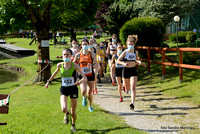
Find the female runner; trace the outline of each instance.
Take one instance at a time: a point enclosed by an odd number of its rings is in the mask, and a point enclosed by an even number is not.
[[[89,45],[89,44],[88,40],[83,39],[82,42],[82,50],[78,53],[76,55],[74,59],[74,62],[79,61],[81,69],[86,76],[87,78],[87,82],[84,82],[80,85],[83,96],[82,105],[85,106],[87,105],[87,98],[88,96],[89,104],[89,112],[93,112],[94,111],[92,106],[93,96],[92,92],[94,88],[94,83],[95,77],[94,70],[92,69],[96,68],[97,62],[95,54],[88,49]],[[89,90],[87,90],[87,83],[89,87]],[[86,94],[87,92],[87,96]]]
[[[76,40],[73,40],[71,44],[73,46],[70,48],[72,51],[72,56],[71,60],[73,61],[74,58],[76,54],[80,51],[79,46],[80,45],[78,45]]]
[[[134,106],[136,94],[136,90],[137,76],[137,72],[136,67],[135,67],[137,63],[143,65],[145,67],[147,66],[140,61],[135,59],[137,59],[134,49],[135,44],[138,40],[138,39],[137,35],[129,35],[127,39],[127,43],[128,49],[123,52],[119,57],[117,61],[117,63],[122,65],[124,66],[122,74],[123,80],[125,85],[125,89],[131,89],[131,93],[132,103],[130,105],[130,109],[133,110],[135,106]]]
[[[81,83],[85,83],[87,80],[86,76],[83,73],[80,68],[78,64],[71,62],[72,51],[70,49],[66,49],[62,51],[63,61],[65,62],[61,62],[57,64],[57,68],[56,70],[49,79],[46,84],[45,87],[47,90],[50,81],[54,80],[53,79],[60,70],[61,74],[62,82],[60,90],[61,94],[60,101],[62,110],[65,114],[64,118],[63,123],[68,124],[69,122],[69,113],[67,104],[68,96],[70,96],[71,102],[71,116],[72,122],[71,131],[74,132],[76,131],[75,123],[77,118],[76,109],[77,105],[78,91],[77,85],[80,85]],[[76,81],[76,71],[78,71],[82,77],[83,78],[79,81]]]
[[[95,58],[97,54],[99,55],[100,54],[99,49],[96,42],[94,41],[96,40],[90,39],[89,42],[89,51],[93,52],[95,54]],[[98,94],[97,85],[97,78],[98,72],[100,68],[100,65],[97,61],[97,64],[94,69],[95,77],[95,83],[93,91],[93,94]]]
[[[110,68],[110,75],[112,82],[113,87],[115,84],[114,75],[115,69],[114,71],[115,67],[114,65],[111,65],[111,62],[112,56],[116,54],[117,52],[117,36],[118,35],[114,34],[112,36],[112,43],[111,41],[108,45],[107,51],[108,57],[108,61]]]
[[[104,70],[103,72],[104,66],[105,62],[106,63],[105,59],[106,55],[106,51],[105,47],[104,42],[102,42],[100,43],[100,47],[99,51],[100,55],[98,53],[97,56],[97,61],[100,65],[100,68],[98,76],[99,78],[99,83],[101,83],[101,77],[104,76]]]
[[[122,93],[122,82],[121,84],[122,79],[122,75],[123,65],[119,64],[116,62],[118,58],[121,54],[123,50],[123,46],[122,45],[118,43],[117,50],[117,54],[113,55],[111,64],[113,64],[111,65],[115,64],[115,74],[118,87],[118,91],[120,96],[120,102],[124,101],[123,100]]]

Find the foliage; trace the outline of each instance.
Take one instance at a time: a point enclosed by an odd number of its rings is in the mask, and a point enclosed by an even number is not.
[[[107,1],[105,2],[106,1],[99,3],[99,7],[96,13],[95,17],[96,19],[95,24],[99,24],[101,27],[105,27],[107,24],[105,19],[102,15],[102,14],[106,14],[110,5],[112,4],[112,1]]]
[[[94,16],[96,12],[96,10],[98,6],[98,0],[92,0],[94,1],[88,0],[83,1],[81,0],[74,1],[68,0],[53,0],[51,8],[51,21],[50,19],[51,24],[50,28],[54,31],[66,29],[70,27],[76,28],[80,28],[87,27],[94,22]],[[0,7],[0,14],[1,12],[0,21],[0,25],[2,25],[6,27],[6,31],[11,31],[11,32],[15,31],[19,32],[19,29],[32,29],[34,28],[27,13],[27,12],[22,4],[17,0],[1,0]],[[45,6],[51,0],[37,0],[39,1],[32,0],[28,0],[28,4],[31,5],[34,10],[35,14],[38,15],[43,14]],[[40,9],[40,12],[36,12],[39,11]]]
[[[178,32],[178,42],[181,43],[186,43],[187,42],[186,37],[186,36],[188,32],[186,31],[182,31]],[[176,42],[176,33],[172,34],[169,36],[169,41],[174,42]]]
[[[125,23],[120,30],[120,38],[122,42],[122,44],[126,45],[126,42],[128,35],[132,35],[134,34],[138,35],[138,41],[136,45],[139,46],[145,46],[156,47],[160,47],[161,44],[163,40],[163,35],[165,32],[165,28],[161,20],[154,18],[149,17],[146,17],[142,18],[134,18],[131,20]],[[140,51],[141,55],[145,58],[147,57],[145,52]],[[153,57],[154,53],[153,52],[151,57]]]
[[[195,5],[200,1],[192,0],[150,0],[152,1],[146,0],[137,0],[137,6],[144,10],[142,10],[139,15],[141,17],[145,17],[149,16],[154,17],[161,19],[164,23],[165,25],[172,21],[172,20],[175,15],[179,15],[181,18],[186,16],[194,11],[194,9]]]
[[[195,65],[199,59],[200,55],[200,53],[198,52],[183,52],[183,64],[190,64]],[[179,55],[178,56],[179,58]]]
[[[118,35],[119,33],[119,29],[123,26],[126,21],[130,20],[134,17],[138,17],[139,9],[138,10],[135,6],[131,5],[126,4],[128,3],[114,2],[109,8],[108,12],[107,13],[103,15],[107,23],[107,27],[109,31],[110,34],[113,34],[114,33]]]
[[[2,35],[8,31],[13,32],[19,32],[20,29],[34,29],[33,25],[30,20],[28,15],[23,6],[19,2],[15,1],[7,1],[7,3],[5,3],[2,1],[1,0],[0,9],[0,35]]]
[[[186,37],[187,42],[191,43],[194,42],[195,42],[196,38],[196,33],[192,31],[188,31]]]

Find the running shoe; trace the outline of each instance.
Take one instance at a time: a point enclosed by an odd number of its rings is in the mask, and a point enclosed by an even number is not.
[[[76,127],[72,125],[71,127],[71,131],[74,132],[76,132]]]
[[[87,100],[86,102],[87,97],[83,97],[82,104],[84,106],[88,105],[87,104]]]
[[[134,110],[135,107],[133,103],[131,103],[130,106],[130,110]]]
[[[63,122],[64,124],[68,124],[69,122],[69,112],[67,115],[67,112],[64,116]]]
[[[123,97],[120,97],[120,101],[118,102],[123,102]]]
[[[115,86],[116,82],[115,84],[115,81],[112,81],[112,85]]]
[[[129,90],[129,94],[131,94],[131,90]]]
[[[91,105],[90,107],[89,105],[89,112],[93,112],[94,110]]]

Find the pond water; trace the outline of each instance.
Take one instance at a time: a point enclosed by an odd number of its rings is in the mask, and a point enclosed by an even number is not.
[[[0,84],[12,81],[16,81],[18,79],[18,75],[17,74],[10,71],[3,69],[5,68],[0,67]]]
[[[18,77],[17,73],[14,73],[8,70],[7,70],[0,66],[0,84],[12,81],[16,81],[18,78]],[[0,53],[0,60],[7,59],[9,58],[6,57]]]

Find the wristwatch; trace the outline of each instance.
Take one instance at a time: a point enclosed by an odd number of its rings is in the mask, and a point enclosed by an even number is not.
[[[50,82],[50,80],[47,80],[47,82]]]

